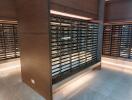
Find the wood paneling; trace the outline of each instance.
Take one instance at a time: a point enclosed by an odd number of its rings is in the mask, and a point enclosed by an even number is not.
[[[51,0],[51,9],[60,11],[70,13],[84,16],[94,18],[96,18],[97,20],[98,16],[98,0]]]
[[[16,15],[17,17],[16,12],[15,0],[0,0],[0,20],[16,20]]]
[[[112,1],[107,4],[106,7],[106,13],[105,17],[106,21],[131,21],[132,19],[132,12],[131,14],[132,8],[132,0],[115,0],[117,1]]]
[[[70,13],[71,13],[84,16],[89,17],[96,19],[98,18],[98,0],[81,0],[83,1],[79,0],[51,0],[51,9],[52,9],[65,12]],[[15,4],[16,0],[1,0],[0,3],[0,19],[5,20],[16,20],[17,17],[16,6]]]
[[[30,2],[27,0],[17,0],[18,18],[19,31],[21,35],[21,55],[22,73],[22,77],[24,82],[26,83],[35,90],[42,95],[48,100],[51,100],[52,98],[52,89],[51,72],[49,52],[50,52],[49,47],[49,17],[48,0],[33,0]]]

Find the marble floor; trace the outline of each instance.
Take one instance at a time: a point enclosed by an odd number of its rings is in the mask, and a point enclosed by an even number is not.
[[[106,67],[104,64],[101,71],[95,71],[88,73],[83,77],[82,77],[76,81],[65,87],[61,90],[57,91],[54,95],[54,100],[132,100],[132,71],[126,69],[116,68],[109,66]],[[15,68],[6,70],[0,70],[0,100],[44,100],[44,98],[42,97],[26,85],[21,81],[21,79],[20,68],[18,67]]]

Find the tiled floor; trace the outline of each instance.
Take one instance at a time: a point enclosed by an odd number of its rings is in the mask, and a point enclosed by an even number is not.
[[[61,90],[54,94],[54,100],[132,100],[132,71],[128,71],[124,69],[115,69],[111,67],[110,68],[108,67],[103,66],[102,70],[101,71],[97,71],[86,74],[85,76],[75,81],[68,86],[65,87]],[[12,70],[4,71],[0,71],[0,100],[44,100],[44,98],[40,96],[22,82],[20,76],[20,68],[15,68]]]

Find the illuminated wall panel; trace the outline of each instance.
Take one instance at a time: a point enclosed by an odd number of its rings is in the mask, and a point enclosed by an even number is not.
[[[104,30],[103,43],[103,55],[111,56],[116,57],[128,58],[128,59],[132,58],[132,24],[125,24],[123,25],[106,25]]]
[[[20,56],[19,43],[19,37],[17,31],[17,25],[13,24],[0,24],[0,60],[4,60],[9,59],[16,58]]]
[[[51,20],[50,24],[51,28],[50,32],[51,38],[51,44],[52,68],[52,73],[53,83],[55,83],[73,74],[94,64],[98,62],[97,57],[98,38],[98,24],[89,22],[84,20],[75,19],[61,16],[55,15],[51,15]]]

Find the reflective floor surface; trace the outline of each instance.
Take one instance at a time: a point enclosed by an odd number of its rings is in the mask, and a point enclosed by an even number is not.
[[[104,65],[101,71],[96,71],[84,74],[83,76],[76,80],[75,80],[65,87],[54,94],[54,100],[132,100],[132,71],[122,68],[117,68],[110,66],[108,66]],[[0,100],[44,100],[44,98],[42,97],[26,85],[21,81],[20,67],[15,67],[3,69],[3,67],[0,67]]]

